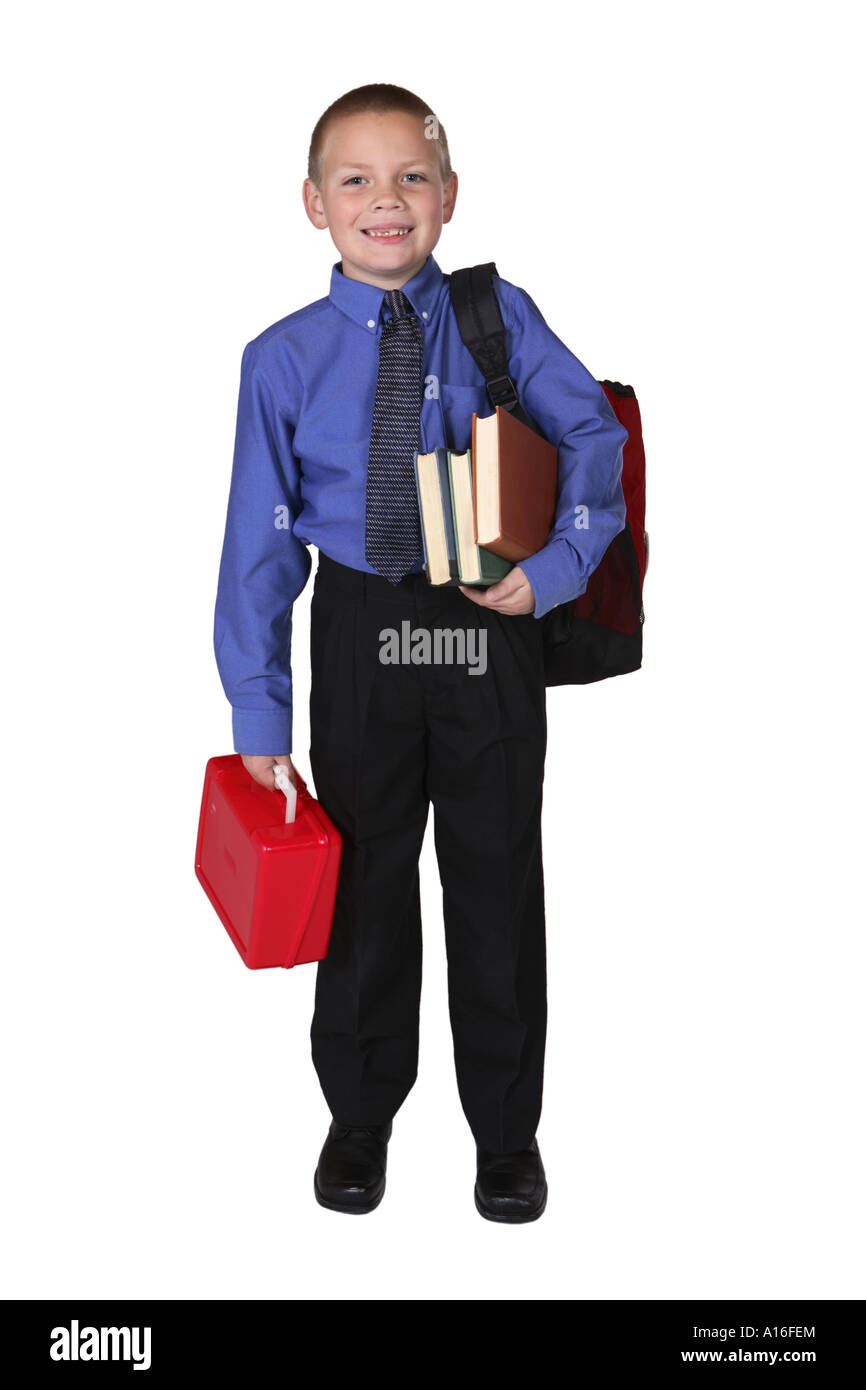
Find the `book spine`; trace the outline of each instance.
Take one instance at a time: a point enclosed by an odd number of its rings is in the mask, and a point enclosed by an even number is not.
[[[414,452],[414,473],[419,520],[419,526],[422,550],[423,570],[429,582],[429,570],[425,535],[425,531],[418,470],[418,451]]]
[[[453,452],[449,448],[446,452],[448,477],[451,526],[454,537],[457,578],[460,583],[464,583],[464,558],[461,553],[454,501],[455,490],[454,485]]]
[[[447,448],[439,447],[436,451],[443,519],[449,568],[448,584],[459,585],[459,569],[457,560],[455,531],[453,515],[453,505],[450,481],[450,472]]]

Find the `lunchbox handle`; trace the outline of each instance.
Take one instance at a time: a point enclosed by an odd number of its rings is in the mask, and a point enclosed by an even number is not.
[[[285,764],[274,764],[273,768],[276,787],[286,795],[286,812],[285,819],[286,823],[294,822],[296,817],[297,789],[290,779]]]

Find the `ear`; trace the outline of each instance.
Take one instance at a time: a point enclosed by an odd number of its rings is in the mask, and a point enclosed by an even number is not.
[[[457,194],[458,184],[457,174],[452,172],[443,189],[443,223],[449,222],[453,214]]]
[[[323,229],[329,226],[320,191],[309,177],[304,180],[302,194],[305,210],[309,219],[317,229]]]

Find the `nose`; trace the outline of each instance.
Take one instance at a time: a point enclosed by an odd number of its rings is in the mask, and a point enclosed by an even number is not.
[[[393,207],[396,205],[402,205],[402,194],[396,186],[389,182],[379,188],[374,199],[373,207]]]

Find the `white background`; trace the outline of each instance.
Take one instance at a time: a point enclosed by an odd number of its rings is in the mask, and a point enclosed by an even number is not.
[[[6,716],[2,995],[2,1293],[7,1297],[505,1300],[863,1298],[862,635],[863,631],[862,224],[857,222],[861,115],[853,4],[536,4],[487,7],[150,4],[30,4],[3,22],[4,274]],[[318,1207],[311,1182],[329,1118],[308,1051],[315,970],[247,972],[192,872],[204,762],[231,749],[230,715],[212,655],[212,616],[230,475],[241,349],[268,324],[327,293],[336,248],[305,217],[300,198],[312,125],[337,95],[371,80],[412,88],[444,122],[460,184],[455,216],[433,253],[443,269],[494,259],[594,375],[633,383],[643,412],[651,543],[643,671],[599,686],[550,690],[544,825],[550,1016],[541,1146],[551,1193],[541,1221],[513,1228],[483,1221],[473,1207],[474,1143],[458,1101],[448,1023],[441,899],[430,817],[422,861],[425,956],[419,1081],[395,1120],[384,1203],[365,1219]],[[294,609],[295,760],[309,779],[309,583]]]

